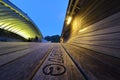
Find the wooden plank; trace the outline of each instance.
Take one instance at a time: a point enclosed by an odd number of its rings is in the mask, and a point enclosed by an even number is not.
[[[80,44],[76,43],[74,44],[75,43],[71,44],[74,45],[82,47],[93,50],[93,51],[100,52],[102,54],[110,55],[115,57],[120,58],[120,48],[113,48],[107,47],[96,45],[84,44]]]
[[[110,41],[105,40],[104,42],[104,40],[102,41],[103,40],[99,41],[94,40],[96,41],[92,40],[94,41],[89,40],[85,40],[87,41],[83,40],[85,41],[79,40],[75,41],[72,43],[81,44],[94,45],[107,47],[112,48],[120,48],[119,45],[120,47],[120,41],[115,41],[113,42],[112,40]]]
[[[91,35],[92,36],[92,35],[100,35],[101,34],[101,35],[110,34],[110,33],[117,33],[118,32],[119,33],[120,32],[120,26],[115,24],[111,24],[111,27],[110,26],[106,28],[103,28],[104,29],[96,30],[97,31],[89,32],[89,33],[85,33],[85,34],[78,34],[82,36],[90,36]],[[120,20],[119,20],[120,21]],[[118,23],[118,22],[117,23]],[[119,23],[120,24],[120,23]],[[110,24],[109,25],[110,25]],[[113,26],[114,25],[114,26]]]
[[[23,45],[21,46],[17,46],[10,48],[8,48],[0,49],[0,57],[2,55],[11,53],[19,51],[18,52],[21,50],[23,50],[34,47],[34,46]],[[6,50],[5,51],[5,49],[6,49]]]
[[[106,34],[98,35],[94,35],[90,36],[92,35],[88,36],[83,36],[75,37],[71,38],[71,42],[70,43],[74,42],[78,42],[89,41],[112,41],[112,45],[113,44],[117,45],[115,44],[117,40],[119,43],[120,39],[120,36],[119,38],[120,33],[112,33],[110,34]],[[97,44],[96,43],[96,45],[97,45]],[[118,45],[119,45],[119,44],[118,43]]]
[[[16,46],[18,44],[9,44],[4,42],[0,42],[0,49],[4,47],[9,47]],[[20,45],[18,45],[18,46],[19,46]]]
[[[84,48],[85,49],[78,47],[66,44],[64,44],[64,46],[67,50],[71,56],[75,61],[78,65],[78,66],[82,67],[82,68],[87,76],[88,76],[89,80],[119,80],[120,78],[120,59],[118,58],[117,58],[110,56],[102,54],[100,55],[101,54],[94,51],[91,51]]]
[[[104,19],[93,24],[85,28],[88,28],[84,31],[79,33],[79,35],[83,36],[91,34],[95,32],[96,35],[97,33],[97,31],[101,30],[99,31],[104,30],[114,27],[112,28],[118,27],[119,29],[120,22],[119,24],[120,18],[120,12],[118,13],[117,13]],[[117,29],[113,30],[116,31],[120,29],[115,30]],[[103,31],[103,33],[107,33],[105,32]],[[113,32],[112,30],[111,32]]]
[[[105,39],[109,40],[116,39],[120,39],[119,34],[120,36],[120,33],[112,33],[114,34],[110,33],[112,34],[108,34],[98,35],[94,35],[90,36],[92,35],[88,36],[81,36],[77,37],[77,39],[81,39],[79,38],[86,40],[84,39],[89,40],[89,39],[96,40],[105,40]]]
[[[72,61],[66,53],[63,48],[60,48],[62,47],[58,44],[56,44],[50,54],[47,58],[43,64],[39,69],[35,75],[32,80],[85,80],[85,78],[83,76]]]
[[[31,52],[40,48],[34,47],[32,48],[30,50],[30,48],[23,50],[18,51],[4,55],[0,56],[0,66],[1,66],[15,60],[18,58],[30,53]]]
[[[33,43],[33,45],[36,45],[36,47],[40,48],[36,50],[34,47],[34,51],[28,51],[30,52],[26,54],[28,55],[22,57],[18,56],[21,57],[9,63],[2,66],[0,66],[0,80],[29,80],[29,79],[32,75],[34,72],[34,71],[39,64],[41,64],[46,54],[52,47],[52,45],[46,44]],[[20,53],[16,55],[22,54],[22,53]],[[26,53],[26,52],[23,51],[23,53]],[[32,48],[28,49],[31,50],[31,49]],[[10,57],[11,56],[7,57],[10,58]]]
[[[8,46],[2,45],[2,47],[0,47],[0,50],[5,49],[3,48],[8,49],[17,47],[24,46],[22,45],[16,45]]]
[[[51,43],[46,44],[40,43],[29,43],[29,44],[34,46],[34,48],[29,48],[29,50],[24,50],[20,52],[21,51],[14,53],[9,53],[14,55],[7,55],[9,54],[3,55],[4,60],[0,60],[2,62],[6,61],[9,62],[5,64],[0,66],[0,80],[41,80],[119,80],[120,78],[119,76],[120,72],[120,62],[119,58],[117,58],[110,56],[102,54],[96,52],[85,48],[79,47],[74,46],[69,44],[64,44],[65,48],[67,49],[69,53],[65,53],[67,52],[62,48],[60,44],[49,44]],[[19,56],[24,54],[26,54],[25,56],[21,56],[21,57]],[[4,56],[7,56],[5,59]],[[17,56],[15,59],[14,56]],[[54,49],[51,48],[54,47]],[[80,70],[81,68],[82,70],[82,71]],[[26,45],[28,45],[27,43]],[[28,51],[30,52],[27,52]]]

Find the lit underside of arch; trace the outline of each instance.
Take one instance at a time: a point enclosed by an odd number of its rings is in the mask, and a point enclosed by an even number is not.
[[[19,35],[25,38],[25,39],[34,38],[37,36],[40,38],[42,37],[40,32],[39,32],[34,24],[27,18],[18,11],[13,8],[4,2],[2,1],[0,1],[0,29],[3,29]]]

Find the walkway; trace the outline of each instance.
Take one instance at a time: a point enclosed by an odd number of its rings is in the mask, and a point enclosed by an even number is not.
[[[0,42],[0,80],[120,80],[120,59],[118,58],[117,58],[96,52],[82,47],[78,47],[74,45],[69,44],[49,43],[25,43],[21,42],[17,43],[17,42],[12,43],[6,42]]]

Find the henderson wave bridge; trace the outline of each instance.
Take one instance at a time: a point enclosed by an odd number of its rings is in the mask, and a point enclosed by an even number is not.
[[[38,29],[34,22],[29,17],[28,15],[21,10],[8,0],[0,0],[0,80],[120,80],[120,0],[69,0],[68,7],[66,12],[66,16],[64,22],[63,29],[61,33],[60,43],[43,43],[42,40],[43,37],[41,32]]]

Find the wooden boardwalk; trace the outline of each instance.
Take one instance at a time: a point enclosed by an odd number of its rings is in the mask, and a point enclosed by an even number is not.
[[[15,42],[11,43],[7,42],[0,42],[0,80],[120,80],[120,59],[118,58],[107,55],[100,53],[81,47],[76,46],[71,44],[67,44],[51,43],[31,43]]]

